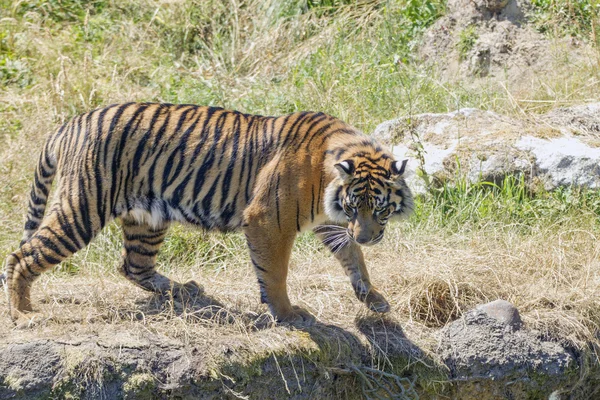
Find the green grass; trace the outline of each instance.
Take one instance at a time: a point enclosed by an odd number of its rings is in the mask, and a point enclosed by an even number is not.
[[[565,187],[549,192],[542,189],[533,193],[523,177],[508,176],[501,184],[485,182],[472,183],[465,178],[459,177],[452,184],[446,183],[441,188],[432,189],[431,194],[420,198],[416,203],[416,215],[414,219],[417,224],[427,223],[433,227],[442,227],[451,232],[471,230],[475,231],[484,230],[490,225],[507,226],[524,236],[541,227],[567,225],[575,226],[582,221],[589,221],[584,225],[592,227],[594,231],[600,229],[600,195],[599,191],[573,187]]]
[[[559,36],[567,35],[582,38],[588,38],[597,43],[598,37],[596,32],[599,26],[600,4],[599,0],[532,0],[533,9],[531,13],[531,18],[534,25],[539,31]]]

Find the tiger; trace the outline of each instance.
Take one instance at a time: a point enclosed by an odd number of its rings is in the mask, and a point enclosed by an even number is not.
[[[372,283],[360,247],[373,245],[381,241],[388,221],[409,216],[413,209],[413,197],[403,177],[407,160],[396,161],[391,153],[370,136],[334,117],[321,112],[297,112],[278,117],[247,114],[222,108],[187,104],[141,103],[124,103],[107,106],[74,117],[49,136],[41,151],[29,195],[23,238],[19,248],[7,257],[3,280],[7,287],[10,318],[15,321],[31,312],[31,287],[36,278],[87,245],[112,220],[119,219],[123,235],[122,263],[118,272],[137,286],[148,291],[162,294],[185,293],[192,296],[202,293],[203,287],[193,280],[183,283],[171,280],[156,270],[157,255],[172,223],[184,223],[209,231],[243,231],[258,282],[261,303],[266,303],[275,320],[282,323],[309,325],[317,321],[311,312],[290,303],[286,283],[292,247],[297,233],[311,229],[341,264],[358,299],[374,312],[384,313],[390,310],[389,302]],[[53,180],[58,174],[57,183],[48,213],[46,209]]]

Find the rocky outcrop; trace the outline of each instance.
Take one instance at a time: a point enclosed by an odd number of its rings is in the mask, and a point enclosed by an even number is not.
[[[451,379],[462,382],[454,388],[456,398],[476,398],[482,400],[504,398],[545,398],[569,390],[578,379],[578,366],[575,357],[558,343],[543,340],[540,336],[524,328],[516,308],[506,301],[499,300],[478,307],[444,328],[438,351],[450,371]]]
[[[570,185],[596,189],[600,187],[600,122],[600,104],[596,104],[558,109],[530,120],[518,120],[489,111],[468,108],[445,114],[422,114],[385,122],[376,127],[373,135],[382,141],[392,145],[394,154],[399,158],[409,158],[407,180],[417,193],[424,193],[429,186],[464,178],[472,182],[483,181],[499,183],[508,175],[522,176],[533,190],[542,186],[547,190]]]

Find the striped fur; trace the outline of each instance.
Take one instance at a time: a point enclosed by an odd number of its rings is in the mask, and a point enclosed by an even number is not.
[[[156,257],[171,222],[187,223],[209,230],[243,230],[247,239],[251,260],[257,272],[262,301],[268,303],[272,313],[281,321],[310,322],[314,319],[307,311],[291,305],[286,288],[288,261],[294,239],[298,232],[312,228],[334,252],[349,276],[357,296],[375,311],[388,311],[389,305],[371,284],[358,243],[371,244],[380,241],[388,218],[405,215],[412,210],[411,195],[402,178],[402,165],[373,140],[341,121],[322,113],[302,112],[280,117],[264,117],[211,107],[142,103],[110,105],[75,117],[50,136],[41,152],[30,194],[24,236],[20,248],[7,258],[5,278],[8,285],[12,319],[31,309],[30,292],[32,282],[42,273],[84,247],[113,219],[121,218],[124,235],[122,274],[138,286],[151,291],[184,290],[195,294],[200,288],[193,282],[182,285],[158,273],[155,268]],[[55,198],[46,214],[45,208],[55,174],[58,182]]]

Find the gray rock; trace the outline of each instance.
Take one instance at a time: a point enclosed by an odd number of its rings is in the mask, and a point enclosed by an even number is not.
[[[0,375],[3,379],[0,385],[0,398],[7,398],[11,397],[16,393],[27,393],[33,397],[39,393],[43,392],[48,381],[52,380],[60,369],[61,365],[60,357],[53,343],[46,340],[40,340],[27,343],[18,343],[10,344],[2,349],[0,359]]]
[[[429,184],[438,185],[464,177],[472,182],[483,181],[499,183],[508,175],[524,176],[527,183],[536,188],[540,183],[548,190],[571,185],[596,189],[600,187],[600,126],[598,122],[600,103],[560,109],[538,117],[535,121],[522,121],[488,111],[468,108],[445,114],[422,114],[385,122],[376,128],[373,135],[383,142],[393,146],[393,152],[399,159],[410,158],[406,175],[407,182],[417,194],[427,192]]]
[[[512,327],[514,329],[519,329],[522,325],[522,321],[519,312],[516,307],[509,302],[504,300],[500,299],[478,306],[477,309],[485,313],[489,317],[506,326]]]

